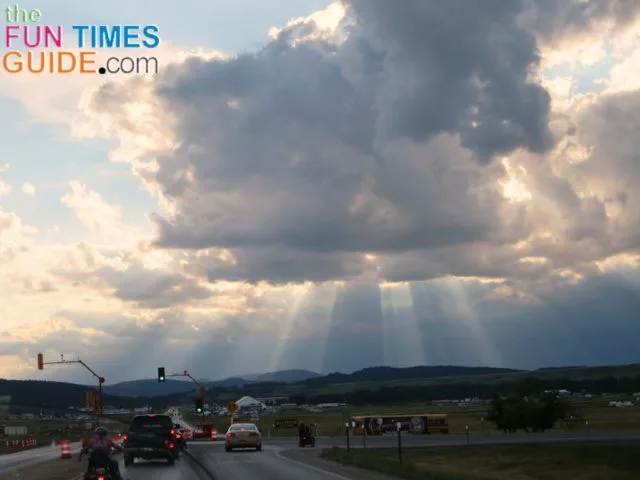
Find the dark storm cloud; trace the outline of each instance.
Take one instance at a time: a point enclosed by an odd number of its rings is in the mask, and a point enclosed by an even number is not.
[[[158,229],[157,247],[193,250],[187,270],[209,280],[240,280],[278,283],[351,279],[360,275],[386,280],[419,280],[451,275],[535,279],[561,268],[591,273],[594,262],[631,246],[617,236],[636,224],[624,224],[633,214],[612,221],[607,210],[614,201],[634,195],[625,189],[610,193],[611,201],[584,194],[586,166],[570,166],[560,175],[548,151],[562,135],[550,129],[550,96],[536,80],[540,56],[537,39],[560,35],[560,30],[587,33],[604,21],[623,27],[637,8],[629,2],[464,1],[432,2],[418,1],[344,0],[348,16],[335,38],[323,36],[315,23],[290,25],[258,53],[223,59],[194,59],[167,67],[153,82],[154,101],[165,115],[177,148],[154,154],[159,170],[146,169],[141,174],[177,207],[175,215],[152,217]],[[143,81],[102,87],[94,99],[93,109],[109,116],[126,135],[145,129],[126,110],[125,104],[148,94]],[[528,186],[534,189],[532,204],[507,204],[496,182],[506,174],[501,162],[491,160],[507,152],[519,159],[527,153]],[[597,119],[607,112],[594,108],[595,119],[571,118],[574,139],[601,148],[636,148],[634,135],[627,137]],[[546,263],[521,262],[523,257],[546,257]],[[362,254],[376,254],[377,262],[367,263]],[[554,242],[535,236],[550,231]],[[615,171],[610,176],[624,178],[626,173]]]
[[[384,70],[380,73],[384,78],[377,90],[378,124],[381,135],[400,135],[420,142],[440,132],[458,132],[464,146],[474,151],[482,161],[489,161],[495,154],[509,152],[519,147],[542,153],[554,144],[548,125],[550,98],[542,86],[529,80],[530,71],[540,62],[535,36],[520,27],[517,20],[523,8],[523,2],[493,0],[478,2],[455,0],[444,2],[405,1],[400,4],[383,0],[346,0],[347,5],[361,28],[355,31],[366,38],[385,54]]]
[[[391,8],[391,2],[348,2],[351,23],[344,43],[324,39],[300,40],[301,35],[319,32],[312,24],[287,28],[260,52],[223,60],[193,59],[180,66],[169,66],[155,85],[162,106],[175,120],[178,150],[158,156],[159,169],[152,179],[181,211],[171,218],[154,217],[160,232],[158,246],[196,249],[209,247],[230,248],[238,259],[234,272],[219,264],[220,278],[287,280],[346,278],[361,268],[359,253],[418,250],[482,240],[503,242],[520,231],[507,232],[498,213],[501,196],[485,186],[502,171],[500,166],[483,169],[474,162],[519,148],[542,153],[554,144],[548,127],[549,95],[528,76],[539,60],[534,36],[516,24],[522,2],[404,2]],[[93,102],[96,109],[122,115],[119,105],[134,97],[120,90],[131,86],[105,86]],[[318,251],[328,253],[321,269],[314,261]],[[130,120],[119,116],[121,128],[136,131]]]

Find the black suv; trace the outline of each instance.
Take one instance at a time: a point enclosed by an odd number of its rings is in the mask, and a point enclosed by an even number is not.
[[[124,443],[124,462],[126,466],[132,465],[135,458],[142,458],[146,460],[157,459],[166,459],[169,465],[173,465],[178,455],[178,441],[171,417],[167,415],[149,414],[134,417]]]

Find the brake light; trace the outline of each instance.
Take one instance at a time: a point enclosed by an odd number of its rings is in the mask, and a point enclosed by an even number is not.
[[[236,434],[235,436],[235,433],[230,432],[226,434],[227,438],[235,438]]]
[[[174,443],[169,443],[169,448],[171,449],[175,448],[175,447]]]
[[[171,435],[176,435],[176,431],[175,429],[171,429]]]
[[[98,480],[105,480],[105,477],[104,476],[100,476],[99,475]]]

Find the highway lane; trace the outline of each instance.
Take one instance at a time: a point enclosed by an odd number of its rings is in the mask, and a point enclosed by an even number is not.
[[[224,451],[224,445],[219,443],[201,443],[191,449],[190,453],[203,464],[216,480],[296,480],[300,479],[309,480],[376,480],[382,477],[359,470],[356,474],[342,472],[339,465],[322,468],[302,463],[285,457],[282,448],[274,446],[264,446],[262,452],[250,451],[236,451],[228,453]]]
[[[318,463],[313,461],[314,455],[295,456],[300,460],[288,458],[287,451],[295,450],[300,451],[296,446],[295,439],[263,439],[263,452],[245,451],[224,452],[224,442],[192,442],[189,451],[199,462],[203,464],[216,480],[245,480],[249,478],[259,480],[286,480],[303,478],[307,480],[378,480],[386,477],[377,474],[354,470],[325,462]],[[503,435],[498,433],[470,437],[471,444],[578,442],[585,442],[585,434],[521,434]],[[437,436],[415,436],[407,435],[402,438],[405,447],[429,446],[466,445],[465,435]],[[593,442],[629,440],[640,440],[640,432],[627,432],[599,433],[589,435]],[[397,445],[397,437],[393,436],[369,437],[367,447],[380,448],[389,448]],[[319,438],[316,449],[334,446],[345,446],[344,439]],[[362,448],[362,439],[357,437],[351,445],[355,448]],[[310,461],[310,465],[305,462]]]
[[[471,444],[557,443],[590,441],[595,442],[640,440],[640,431],[623,431],[615,432],[593,431],[588,433],[583,431],[578,433],[506,434],[495,432],[488,434],[471,434],[469,440]],[[232,457],[236,453],[225,454],[222,442],[189,442],[189,451],[197,455],[211,453],[215,458],[209,458],[205,463],[214,463],[213,470],[226,471],[241,460],[243,469],[255,469],[256,456],[250,457],[254,452],[239,452],[238,457]],[[48,461],[60,459],[60,446],[49,446],[0,456],[0,476]],[[126,469],[121,465],[122,471],[133,472],[129,475],[131,479],[145,478],[160,478],[169,480],[175,475],[171,471],[182,473],[188,472],[193,476],[193,469],[184,457],[172,467],[166,466],[163,462],[147,465],[148,462],[141,462],[132,468]],[[403,435],[402,441],[404,447],[452,446],[466,444],[466,435],[437,435],[425,436]],[[297,448],[297,439],[293,437],[264,439],[263,443],[265,450],[262,454],[269,454],[267,469],[274,469],[274,451]],[[388,448],[397,446],[397,439],[394,435],[367,437],[367,448]],[[328,448],[334,446],[344,447],[346,443],[345,437],[318,437],[316,448]],[[362,437],[351,437],[351,448],[362,448]],[[80,443],[74,443],[71,448],[75,458],[79,451]]]
[[[210,480],[210,478],[204,473],[200,467],[193,463],[188,456],[184,455],[173,465],[171,466],[164,461],[146,461],[136,460],[135,464],[125,468],[120,458],[120,469],[125,480],[179,480],[183,479],[204,480]]]
[[[50,460],[60,458],[61,452],[59,445],[42,447],[4,455],[0,455],[0,475],[2,475]],[[81,445],[77,442],[71,444],[71,451],[75,456],[79,453]]]

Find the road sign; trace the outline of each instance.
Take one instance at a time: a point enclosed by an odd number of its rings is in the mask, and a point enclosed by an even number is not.
[[[90,409],[94,409],[99,407],[99,396],[93,391],[90,390],[85,392],[85,401],[86,407]]]
[[[227,411],[230,413],[234,413],[236,412],[238,408],[236,403],[234,402],[229,402],[227,405]]]

